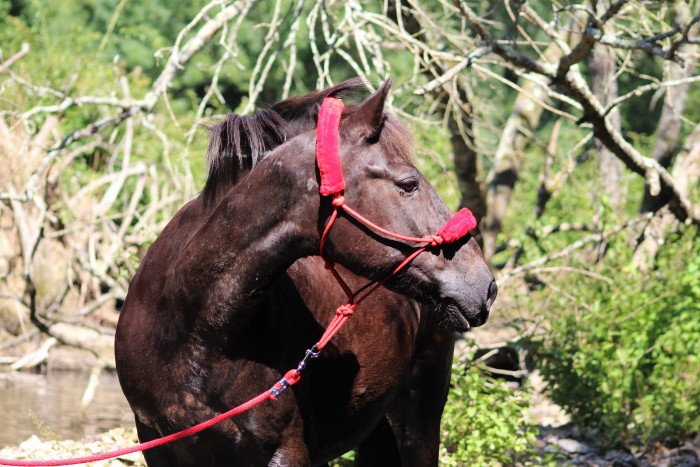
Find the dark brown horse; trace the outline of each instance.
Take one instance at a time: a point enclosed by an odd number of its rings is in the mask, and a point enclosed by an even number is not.
[[[297,362],[330,321],[334,308],[346,298],[318,258],[320,234],[332,211],[330,200],[319,195],[319,176],[314,162],[315,118],[322,98],[358,89],[357,80],[320,92],[286,101],[248,117],[232,116],[212,129],[209,178],[201,195],[182,208],[151,246],[131,284],[119,321],[115,346],[120,382],[133,410],[140,440],[147,441],[209,419],[266,390]],[[495,282],[474,239],[465,240],[425,252],[386,285],[394,292],[382,288],[357,308],[355,316],[306,372],[301,382],[279,397],[197,435],[144,453],[149,466],[319,465],[356,446],[360,465],[436,465],[439,423],[447,391],[454,332],[483,324],[496,294]],[[375,222],[394,231],[416,236],[434,234],[452,215],[410,161],[410,134],[392,117],[382,112],[390,83],[385,83],[372,97],[346,110],[341,126],[341,151],[348,203]],[[352,288],[382,277],[402,260],[413,246],[383,238],[342,215],[328,237],[326,255],[338,264]]]

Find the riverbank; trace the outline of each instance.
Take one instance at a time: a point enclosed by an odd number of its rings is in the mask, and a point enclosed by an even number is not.
[[[537,440],[538,451],[543,457],[558,465],[597,467],[697,467],[700,463],[700,434],[693,439],[674,447],[656,445],[644,452],[634,452],[622,450],[601,451],[581,440],[580,434],[575,426],[566,425],[559,427],[542,427]],[[31,437],[17,446],[0,449],[0,458],[13,459],[63,459],[86,456],[114,450],[133,445],[138,442],[134,428],[117,428],[99,435],[89,436],[79,441],[69,440],[60,441],[52,440],[42,440],[36,436]],[[93,467],[147,467],[140,452],[106,461],[78,465]]]
[[[9,459],[26,460],[31,459],[35,460],[64,459],[88,456],[118,449],[136,444],[137,440],[135,429],[117,428],[99,435],[89,436],[79,441],[69,440],[58,441],[54,440],[42,440],[35,435],[15,447],[7,447],[0,450],[0,458]],[[111,460],[77,465],[95,467],[119,467],[123,466],[140,467],[146,466],[141,453],[134,453]]]
[[[7,446],[16,446],[28,439],[33,434],[39,435],[42,439],[81,439],[87,436],[98,435],[118,427],[133,427],[133,415],[121,390],[116,374],[105,370],[95,381],[89,371],[48,370],[43,374],[24,372],[0,373],[0,412],[5,417],[0,432],[0,448]],[[89,385],[93,381],[91,402],[88,406],[82,402],[87,399],[85,392]]]
[[[89,375],[85,370],[91,367],[89,363],[80,368],[84,371],[67,371],[76,365],[64,363],[75,360],[55,350],[55,355],[47,361],[47,368],[52,369],[44,375],[17,372],[0,375],[0,388],[4,388],[7,406],[0,406],[7,416],[12,408],[19,411],[10,417],[4,431],[9,432],[12,424],[30,415],[32,431],[40,435],[17,437],[0,451],[0,458],[23,459],[62,459],[85,456],[114,450],[134,445],[138,442],[131,420],[131,416],[114,374],[107,372],[103,373],[97,397],[86,413],[80,415],[77,409]],[[640,467],[685,467],[700,466],[700,434],[675,445],[654,445],[643,451],[599,449],[582,435],[562,409],[546,397],[544,384],[536,370],[528,373],[531,398],[531,408],[527,416],[541,428],[536,441],[537,452],[548,465],[594,466],[603,467],[621,466]],[[487,333],[471,333],[481,348],[499,347],[501,342],[511,341],[514,337],[506,332],[506,328],[494,327]],[[136,466],[145,467],[142,455],[138,453],[113,460],[80,465],[100,467]],[[463,340],[458,343],[457,356],[467,351],[466,346],[473,345],[471,341]],[[109,423],[108,427],[121,426],[113,429],[103,429],[102,423]],[[44,413],[40,410],[51,408],[56,411]],[[31,398],[34,390],[36,399]],[[74,431],[79,424],[80,430]]]

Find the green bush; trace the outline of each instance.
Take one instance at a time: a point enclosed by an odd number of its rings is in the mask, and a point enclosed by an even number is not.
[[[687,436],[700,430],[700,255],[700,247],[694,238],[686,238],[667,246],[658,268],[652,276],[642,277],[632,272],[610,268],[601,272],[614,280],[611,284],[582,280],[569,284],[568,291],[575,301],[562,302],[562,307],[552,321],[547,337],[536,344],[542,374],[549,385],[552,398],[572,415],[573,421],[585,428],[599,432],[607,444],[643,444]]]
[[[534,453],[533,443],[536,435],[536,427],[525,419],[525,413],[530,405],[525,393],[520,390],[511,388],[504,381],[488,378],[480,367],[459,362],[454,365],[452,375],[452,385],[442,420],[441,435],[442,439],[441,456],[441,465],[464,465],[475,466],[510,465],[516,461],[532,457]]]

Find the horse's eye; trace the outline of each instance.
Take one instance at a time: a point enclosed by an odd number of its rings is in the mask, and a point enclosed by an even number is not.
[[[405,179],[400,181],[396,183],[399,188],[402,192],[406,194],[410,194],[414,192],[418,189],[418,180],[412,177]]]

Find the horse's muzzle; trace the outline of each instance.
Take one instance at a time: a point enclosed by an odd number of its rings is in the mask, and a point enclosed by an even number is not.
[[[444,297],[441,306],[437,309],[441,316],[441,321],[444,327],[460,332],[465,332],[471,328],[478,327],[486,323],[488,319],[491,307],[495,300],[498,292],[498,288],[495,279],[492,278],[487,287],[481,286],[481,291],[478,291],[479,287],[462,285],[462,294],[456,293],[451,293]]]

